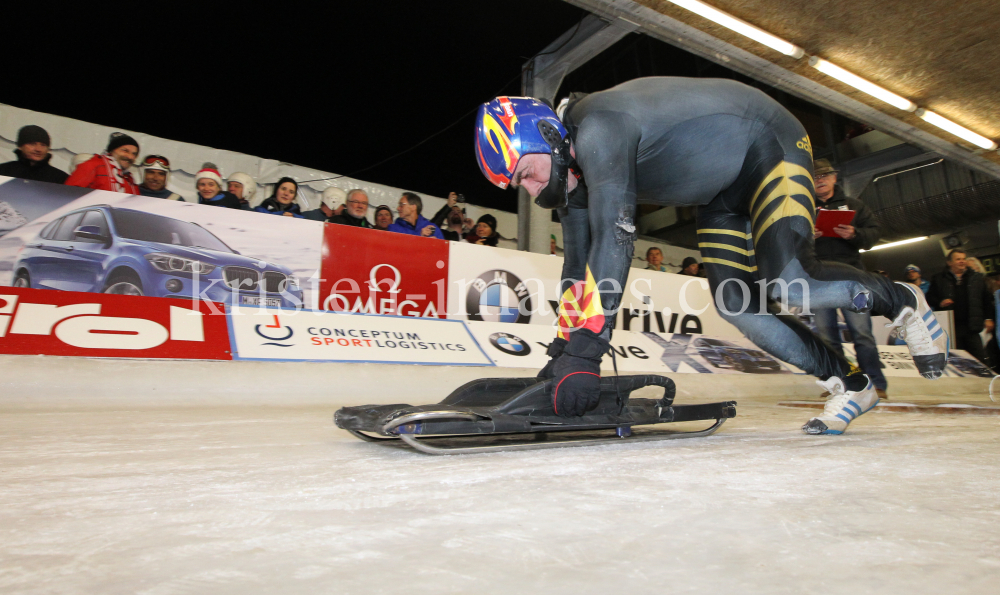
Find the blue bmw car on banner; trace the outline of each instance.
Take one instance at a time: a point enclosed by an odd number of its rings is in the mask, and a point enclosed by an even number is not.
[[[197,224],[142,211],[99,205],[75,210],[51,222],[22,249],[14,266],[14,286],[48,289],[190,299],[205,299],[232,304],[292,308],[302,308],[302,291],[297,280],[287,267],[239,254],[210,232]]]

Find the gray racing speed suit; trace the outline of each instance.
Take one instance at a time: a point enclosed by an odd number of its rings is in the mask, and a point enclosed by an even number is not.
[[[816,260],[813,239],[815,210],[811,146],[803,126],[785,108],[759,90],[727,79],[641,78],[571,101],[562,119],[572,139],[583,181],[560,212],[565,244],[560,337],[571,339],[568,331],[586,328],[607,341],[632,261],[637,203],[697,207],[697,238],[718,312],[760,347],[820,379],[851,374],[851,364],[790,314],[780,314],[778,305],[842,309],[895,317],[914,297],[887,279],[846,265]],[[759,282],[766,284],[763,303]]]

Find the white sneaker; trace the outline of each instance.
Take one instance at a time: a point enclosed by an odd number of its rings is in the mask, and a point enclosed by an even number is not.
[[[906,342],[914,362],[922,376],[928,379],[935,379],[941,376],[947,364],[950,347],[950,339],[936,319],[922,292],[916,287],[907,283],[898,283],[913,294],[917,303],[916,310],[906,305],[894,321],[886,327],[891,330],[899,327],[898,337]]]
[[[829,391],[831,395],[824,408],[824,413],[820,416],[810,419],[802,428],[807,434],[842,434],[853,420],[876,406],[879,400],[875,387],[870,378],[866,376],[867,384],[862,391],[847,391],[844,382],[840,378],[832,377],[826,381],[818,380],[817,384]]]

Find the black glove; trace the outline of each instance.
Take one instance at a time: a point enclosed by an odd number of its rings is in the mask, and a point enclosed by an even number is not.
[[[551,358],[537,375],[538,379],[548,379],[554,377],[553,367],[555,362],[563,353],[568,341],[557,337],[552,342],[547,349],[547,355]]]
[[[562,356],[555,360],[552,370],[554,379],[552,387],[554,409],[557,414],[564,417],[579,416],[597,407],[600,399],[600,363],[602,357],[610,347],[609,343],[587,329],[578,329],[572,333],[571,339],[565,348]]]

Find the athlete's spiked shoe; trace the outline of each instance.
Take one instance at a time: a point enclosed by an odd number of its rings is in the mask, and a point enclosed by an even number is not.
[[[950,340],[947,334],[937,321],[922,292],[916,287],[907,283],[897,283],[913,294],[916,301],[916,307],[905,306],[888,328],[891,329],[900,328],[898,336],[906,342],[914,362],[922,376],[929,379],[935,379],[941,376],[947,363],[950,346]]]
[[[874,384],[866,375],[850,376],[850,384],[865,382],[865,387],[855,391],[849,390],[842,379],[836,377],[832,377],[826,381],[820,380],[816,383],[827,390],[831,395],[825,406],[823,414],[808,421],[802,428],[807,434],[842,434],[854,419],[872,409],[879,401]]]

